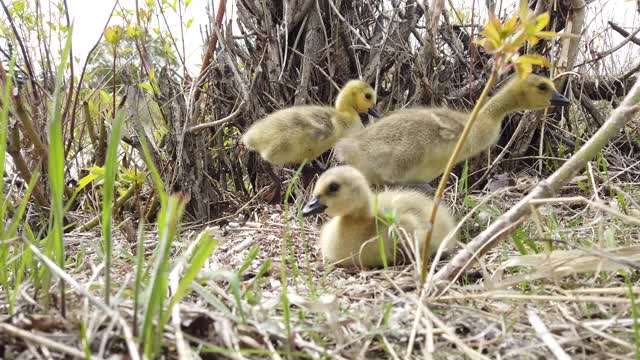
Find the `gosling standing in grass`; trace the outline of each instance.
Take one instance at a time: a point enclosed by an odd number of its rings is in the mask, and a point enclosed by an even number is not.
[[[313,160],[332,147],[338,139],[347,135],[351,132],[364,128],[358,113],[368,113],[377,117],[382,116],[375,106],[376,102],[376,95],[374,91],[366,82],[358,80],[350,80],[342,89],[337,96],[335,107],[325,106],[295,106],[275,112],[258,121],[250,127],[242,137],[242,141],[249,149],[257,151],[267,161],[273,165],[299,164],[306,160]]]
[[[413,108],[397,111],[393,113],[355,135],[339,140],[335,149],[338,160],[355,167],[363,173],[371,184],[396,183],[419,183],[428,182],[442,174],[469,117],[470,113],[457,111],[444,107],[439,108]],[[569,105],[569,100],[557,92],[552,81],[545,77],[531,74],[524,79],[514,76],[482,107],[456,162],[462,161],[478,154],[497,142],[503,119],[507,114],[514,111],[543,109],[551,105],[560,106]]]
[[[365,178],[359,171],[350,166],[339,166],[327,170],[318,180],[313,191],[313,198],[303,207],[303,216],[324,212],[333,218],[322,227],[319,243],[324,262],[341,266],[372,268],[381,267],[383,263],[379,246],[378,233],[383,239],[385,256],[389,265],[405,261],[408,255],[401,236],[392,236],[391,224],[385,222],[389,213],[393,214],[395,224],[406,231],[419,245],[416,250],[421,251],[431,211],[434,202],[421,192],[410,190],[389,190],[377,194],[377,213],[376,209],[376,195],[371,191]],[[444,238],[455,229],[457,223],[444,206],[440,205],[435,222],[430,252],[434,253]],[[455,235],[448,243],[449,249],[455,245]],[[379,220],[376,225],[376,214]]]
[[[380,117],[381,113],[376,108],[376,93],[366,82],[359,80],[351,80],[340,90],[335,103],[335,107],[325,106],[295,106],[277,111],[254,123],[241,138],[242,143],[251,150],[259,152],[262,158],[272,165],[292,165],[299,164],[306,160],[313,160],[334,146],[337,140],[364,127],[360,119],[359,113],[368,113],[375,117]],[[270,167],[264,167],[275,186],[272,202],[276,203],[280,201],[281,195],[281,181]]]

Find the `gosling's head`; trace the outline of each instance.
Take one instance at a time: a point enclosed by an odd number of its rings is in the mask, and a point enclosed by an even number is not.
[[[314,187],[312,199],[307,203],[303,209],[303,216],[308,216],[313,214],[324,213],[330,216],[343,216],[352,214],[360,210],[370,208],[372,195],[365,177],[356,168],[346,165],[331,168],[322,174]]]
[[[376,106],[377,99],[376,94],[372,87],[362,80],[351,80],[345,84],[338,96],[336,103],[337,107],[342,108],[349,108],[354,110],[359,113],[367,113],[375,117],[381,117],[382,115]]]
[[[505,86],[505,91],[507,91],[517,110],[536,110],[543,109],[550,106],[565,106],[570,104],[570,101],[556,90],[553,82],[549,78],[533,74],[529,74],[525,79],[520,79],[516,74]]]

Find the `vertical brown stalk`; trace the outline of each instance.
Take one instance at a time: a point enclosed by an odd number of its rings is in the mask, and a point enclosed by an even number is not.
[[[429,263],[429,250],[438,208],[441,201],[444,190],[450,176],[452,170],[460,153],[468,135],[476,119],[478,114],[497,78],[497,69],[500,67],[496,65],[493,69],[480,97],[477,101],[453,152],[449,159],[440,181],[434,197],[434,202],[427,230],[425,242],[423,249],[422,256],[421,284],[425,284],[426,277]],[[499,63],[498,58],[496,62]]]

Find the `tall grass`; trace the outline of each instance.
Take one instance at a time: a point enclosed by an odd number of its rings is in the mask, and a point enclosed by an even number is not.
[[[141,137],[144,158],[150,173],[161,203],[161,208],[158,219],[159,240],[153,255],[153,262],[150,269],[144,268],[144,228],[140,224],[137,249],[137,264],[135,285],[134,306],[136,310],[144,303],[144,313],[140,332],[145,356],[150,359],[158,357],[162,346],[162,338],[164,327],[170,318],[172,308],[191,292],[192,287],[198,291],[200,287],[194,281],[207,260],[217,245],[217,241],[211,238],[205,229],[198,237],[192,254],[187,254],[186,267],[177,288],[165,307],[165,299],[168,293],[168,275],[170,271],[171,253],[173,240],[177,237],[180,223],[188,199],[182,194],[176,194],[168,195],[160,175],[151,158],[148,146],[143,137]],[[241,295],[239,281],[231,276],[226,278],[231,284],[234,295],[239,303]],[[243,319],[245,315],[241,312]]]
[[[8,117],[9,111],[10,97],[12,89],[13,78],[15,63],[15,56],[12,56],[2,101],[3,107],[0,116],[0,191],[2,191],[4,201],[0,206],[0,220],[4,225],[5,210],[9,199],[4,199],[4,173],[7,142]],[[0,283],[6,294],[10,294],[9,277],[9,270],[7,267],[7,262],[9,251],[9,246],[7,242],[9,238],[6,235],[5,231],[0,231]],[[10,302],[9,314],[13,314],[13,307]]]
[[[286,264],[288,258],[292,269],[296,266],[292,254],[292,250],[290,244],[291,239],[289,217],[289,201],[294,185],[297,181],[302,170],[306,163],[304,161],[298,168],[294,174],[287,188],[284,199],[284,205],[285,227],[281,252],[281,273],[282,303],[283,319],[286,331],[288,342],[288,351],[293,351],[293,347],[291,341],[291,320],[288,293],[288,286],[286,270]]]
[[[120,139],[121,130],[124,118],[124,111],[119,111],[116,116],[112,128],[105,164],[105,175],[103,185],[102,212],[102,228],[103,246],[105,262],[105,280],[104,297],[106,305],[110,305],[111,282],[112,244],[112,212],[115,177],[118,167],[118,150]]]
[[[50,185],[52,222],[50,224],[47,239],[48,250],[61,269],[65,270],[65,260],[63,236],[64,201],[64,153],[63,144],[62,121],[63,104],[65,96],[63,89],[63,85],[64,75],[71,45],[72,33],[72,27],[69,27],[66,42],[57,71],[57,77],[53,100],[49,114],[49,148],[48,171]],[[66,316],[65,285],[61,279],[59,286],[60,288],[60,304],[62,317]]]

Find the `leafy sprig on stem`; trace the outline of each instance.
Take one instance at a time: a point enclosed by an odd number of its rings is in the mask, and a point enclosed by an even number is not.
[[[429,251],[433,229],[438,209],[444,190],[456,161],[481,108],[484,104],[491,89],[500,75],[514,68],[520,77],[524,78],[531,73],[534,65],[546,66],[550,65],[546,58],[538,54],[520,54],[520,49],[527,43],[535,45],[543,38],[551,39],[559,35],[555,32],[543,31],[550,21],[550,16],[547,12],[537,16],[528,8],[527,0],[520,0],[520,11],[502,22],[495,15],[491,15],[489,22],[485,25],[480,38],[473,42],[477,44],[483,46],[486,52],[493,55],[494,61],[492,69],[487,82],[471,113],[470,117],[449,159],[440,181],[434,197],[434,203],[429,222],[422,254],[421,283],[425,283],[429,261]]]

